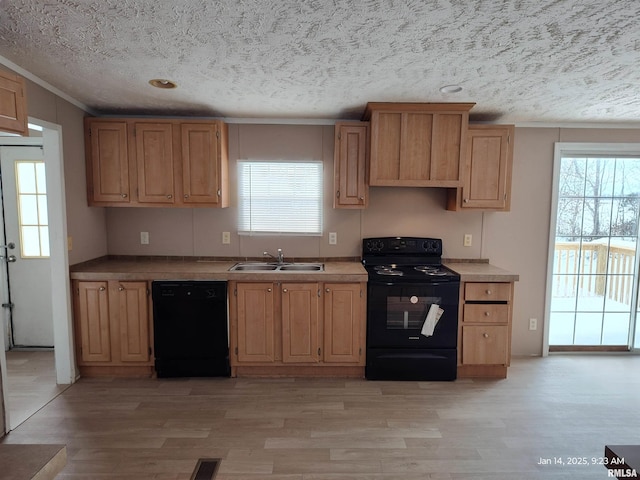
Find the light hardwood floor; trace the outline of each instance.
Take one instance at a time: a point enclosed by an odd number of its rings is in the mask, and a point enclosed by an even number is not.
[[[324,379],[81,379],[3,439],[4,443],[66,443],[68,460],[59,480],[188,480],[199,457],[223,458],[217,480],[372,480],[463,479],[520,480],[605,479],[608,471],[601,465],[567,465],[573,459],[584,459],[589,463],[603,456],[605,444],[640,444],[640,356],[554,356],[547,358],[515,359],[506,380],[458,380],[454,382],[374,382],[363,380]],[[562,459],[566,465],[539,465],[541,459]]]
[[[56,377],[53,350],[12,350],[5,353],[7,361],[7,390],[9,394],[9,415],[11,428],[15,428],[67,388],[63,385],[56,385]]]

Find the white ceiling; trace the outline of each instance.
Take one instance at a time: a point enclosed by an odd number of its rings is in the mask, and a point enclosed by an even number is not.
[[[515,123],[607,122],[626,123],[640,122],[640,0],[129,0],[0,0],[0,56],[99,114],[156,114],[262,118],[359,119],[368,101],[448,102],[476,102],[471,119]],[[178,83],[176,90],[158,90],[146,83],[153,78],[168,78]],[[464,87],[459,94],[441,94],[438,88],[452,83]]]

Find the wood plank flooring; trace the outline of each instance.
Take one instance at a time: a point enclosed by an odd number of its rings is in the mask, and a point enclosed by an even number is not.
[[[640,356],[579,356],[515,359],[506,380],[458,380],[454,382],[380,382],[346,379],[81,379],[3,439],[3,443],[51,443],[67,445],[67,465],[58,478],[62,480],[188,480],[199,458],[222,458],[217,480],[414,480],[421,479],[520,480],[607,479],[607,469],[591,462],[604,456],[604,444],[640,444]],[[569,465],[570,461],[584,458],[589,465]],[[565,465],[552,463],[558,457]]]
[[[56,385],[56,377],[53,350],[13,350],[5,352],[7,361],[7,383],[9,395],[9,416],[11,428],[15,428],[67,388],[67,385]]]

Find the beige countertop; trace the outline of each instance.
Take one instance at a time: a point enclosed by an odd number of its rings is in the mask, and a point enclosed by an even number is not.
[[[102,259],[70,267],[70,279],[83,280],[109,280],[132,281],[165,280],[208,280],[269,281],[330,281],[353,282],[367,282],[367,272],[359,261],[336,261],[324,262],[324,272],[272,271],[228,271],[238,261],[192,260],[188,259],[180,260],[132,259]]]
[[[484,262],[447,262],[443,264],[460,275],[462,282],[513,282],[519,280],[519,275]]]

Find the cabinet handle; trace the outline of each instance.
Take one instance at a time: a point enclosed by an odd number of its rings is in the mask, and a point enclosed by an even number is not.
[[[492,291],[490,290],[486,290],[486,294],[489,295],[493,294],[492,293]]]
[[[321,349],[319,346],[318,351],[318,356],[322,355],[321,354]]]
[[[121,196],[121,198],[127,198],[128,195],[126,193],[122,193]]]
[[[221,191],[219,188],[217,191],[217,196],[221,196]]]
[[[489,338],[489,334],[487,333],[483,333],[483,337],[485,338]]]
[[[105,286],[104,288],[103,286],[99,288],[99,291],[105,291]]]

